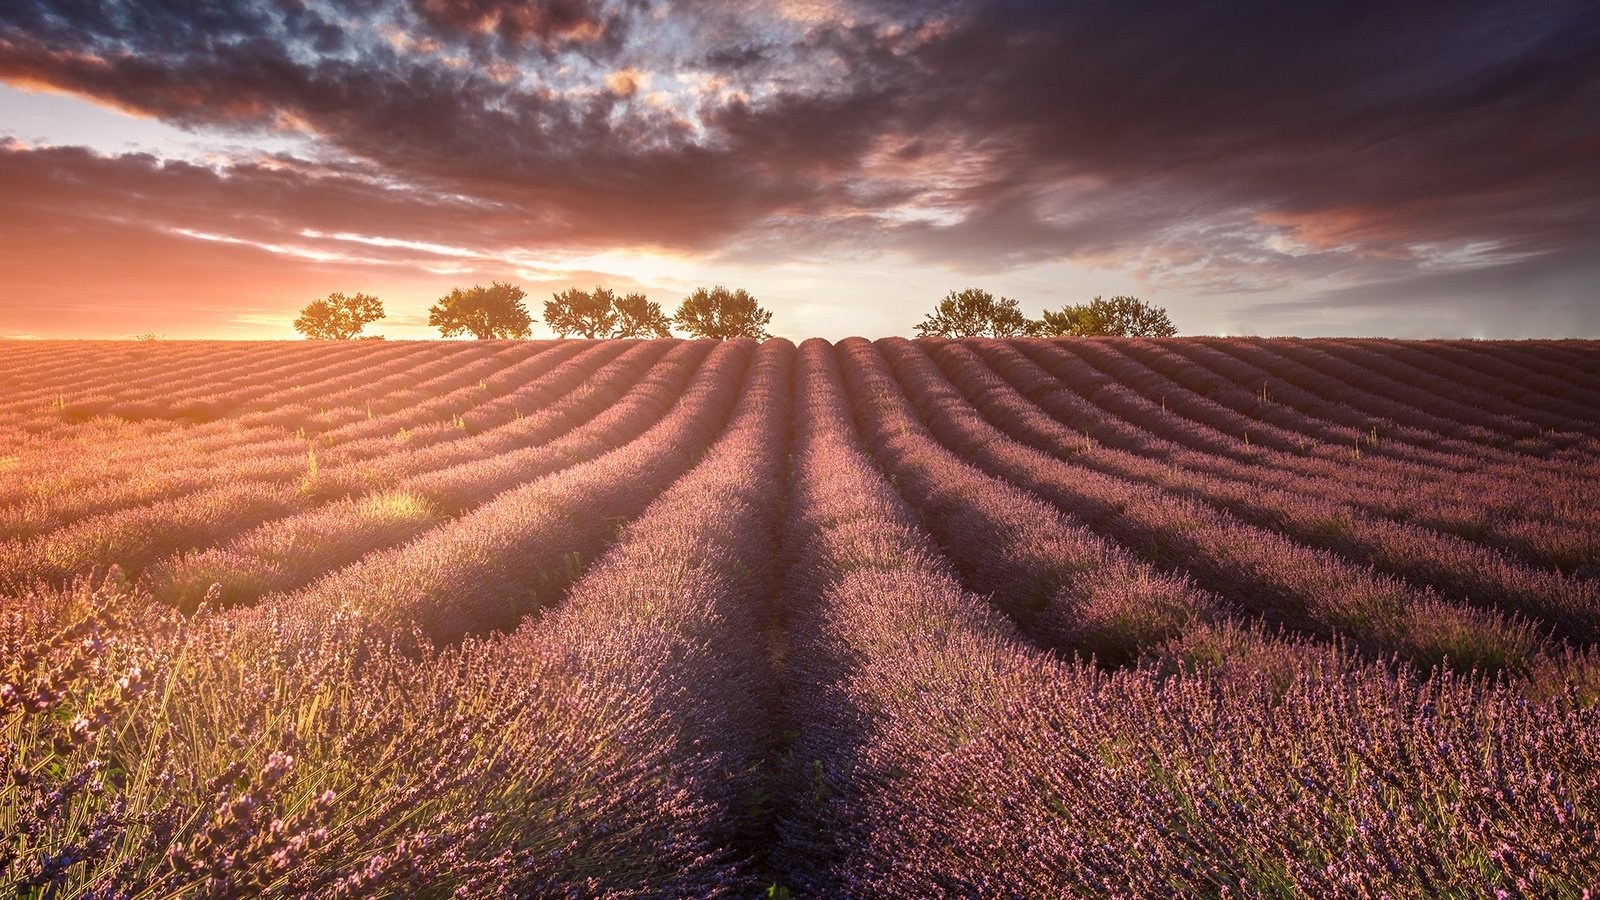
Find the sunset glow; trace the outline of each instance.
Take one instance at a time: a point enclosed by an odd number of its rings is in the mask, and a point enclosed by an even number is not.
[[[514,279],[535,303],[571,286],[643,291],[669,308],[695,287],[719,282],[747,288],[775,311],[774,331],[789,337],[902,334],[946,291],[973,285],[1018,298],[1030,313],[1102,294],[1132,293],[1169,308],[1183,333],[1433,336],[1599,336],[1599,56],[1593,5],[1558,1],[1425,9],[1237,3],[1225,6],[951,2],[626,3],[609,0],[387,0],[315,3],[8,5],[0,22],[0,336],[289,338],[296,310],[332,290],[378,293],[390,312],[378,333],[426,338],[426,307],[455,286]]]

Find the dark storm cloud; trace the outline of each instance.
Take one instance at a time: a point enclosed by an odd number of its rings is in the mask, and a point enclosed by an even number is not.
[[[453,0],[238,4],[199,8],[173,3],[35,4],[0,10],[0,79],[49,86],[192,127],[304,131],[383,176],[438,197],[477,197],[501,213],[483,219],[481,244],[654,245],[744,256],[879,247],[980,271],[1055,259],[1133,267],[1153,282],[1224,291],[1272,290],[1295,278],[1422,276],[1458,257],[1477,269],[1498,259],[1528,267],[1581,245],[1600,213],[1600,8],[1586,2],[1314,3],[1037,3],[695,2],[661,8],[640,2]],[[388,200],[338,195],[383,219]],[[659,95],[681,73],[696,87]]]
[[[1521,245],[1558,246],[1575,235],[1600,192],[1600,169],[1593,151],[1600,129],[1600,9],[1588,4],[1440,4],[1436,5],[1235,3],[1170,5],[1129,4],[986,7],[919,53],[925,68],[939,74],[921,87],[921,98],[947,109],[947,118],[1005,147],[1000,175],[1057,171],[1091,176],[1113,194],[1129,198],[1133,220],[1146,218],[1147,197],[1162,196],[1173,219],[1233,208],[1259,212],[1310,241],[1389,251],[1415,240],[1498,239]],[[980,222],[993,207],[1011,207],[1012,234],[1033,229],[1041,253],[1065,239],[1037,207],[983,182],[969,197]],[[1047,173],[1015,187],[1038,197],[1052,187]]]

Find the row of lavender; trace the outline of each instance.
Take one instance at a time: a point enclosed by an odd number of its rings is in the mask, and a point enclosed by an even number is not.
[[[1423,394],[1409,407],[1384,397],[1374,398],[1353,384],[1362,380],[1331,367],[1351,381],[1278,358],[1294,345],[1275,341],[1271,371],[1249,365],[1194,340],[1156,346],[1143,342],[1023,343],[1024,350],[1049,354],[1050,374],[1116,416],[1143,418],[1134,434],[1177,435],[1201,456],[1263,464],[1291,484],[1307,475],[1351,481],[1349,467],[1331,464],[1321,456],[1365,452],[1371,459],[1360,471],[1404,478],[1403,498],[1418,494],[1435,501],[1443,490],[1454,492],[1451,508],[1436,515],[1450,527],[1468,531],[1480,526],[1484,504],[1509,521],[1500,530],[1521,536],[1529,552],[1558,560],[1581,560],[1592,548],[1553,536],[1538,510],[1575,493],[1534,484],[1520,494],[1498,490],[1484,498],[1481,489],[1505,483],[1508,472],[1523,478],[1543,462],[1526,454],[1494,451],[1482,460],[1487,443],[1452,441],[1405,423],[1410,419],[1440,420],[1425,408],[1449,402],[1450,392]],[[437,440],[445,411],[464,410],[455,421],[471,422],[476,404],[519,375],[520,365],[469,385],[465,379],[530,348],[514,344],[491,354],[470,345],[445,358],[425,363],[416,354],[442,352],[439,346],[385,345],[341,363],[329,357],[353,352],[337,347],[316,358],[229,373],[230,382],[248,386],[234,391],[207,381],[207,366],[178,365],[176,371],[123,380],[117,393],[135,406],[164,391],[210,394],[209,402],[238,413],[208,427],[183,430],[189,442],[223,429],[238,446],[260,442],[260,422],[317,397],[328,432],[312,427],[319,442],[404,434],[407,441]],[[21,537],[108,507],[111,501],[77,500],[84,484],[121,483],[123,503],[191,493],[201,472],[214,480],[244,464],[281,480],[307,471],[307,445],[282,432],[276,445],[254,447],[244,461],[217,454],[215,443],[200,444],[192,453],[154,441],[112,441],[73,460],[122,459],[119,469],[95,468],[74,481],[57,456],[30,468],[24,456],[0,474],[0,497],[9,516],[24,519],[7,529]],[[1435,513],[1430,504],[1395,502],[1397,491],[1366,491],[1361,502],[1387,504],[1381,513],[1398,516]],[[448,377],[420,379],[412,392],[387,393],[385,385],[399,378],[419,379],[432,366],[453,366]],[[1569,384],[1574,400],[1547,398],[1578,410],[1595,396]],[[1078,422],[1093,442],[1107,425],[1093,413]],[[1466,456],[1420,450],[1410,441],[1464,448]],[[1592,526],[1595,511],[1567,502],[1559,514],[1586,516]],[[166,463],[161,478],[142,477],[157,452]],[[1495,344],[1473,352],[1475,363],[1494,362]],[[1248,341],[1221,343],[1235,354],[1250,354]],[[1426,355],[1408,345],[1395,343],[1390,354]],[[1331,402],[1297,387],[1295,378],[1339,402]],[[1367,407],[1399,417],[1401,424],[1360,411]],[[1330,485],[1307,478],[1302,490],[1326,491]],[[1247,393],[1240,385],[1258,383],[1268,400]],[[1186,354],[1202,356],[1203,365],[1174,363]],[[126,458],[120,449],[131,446],[146,452]],[[23,497],[6,496],[7,484],[25,491]],[[1130,439],[1112,423],[1111,439]],[[1547,388],[1553,379],[1526,371]],[[1476,472],[1467,478],[1440,478],[1449,473]],[[1421,461],[1396,467],[1395,456]],[[349,452],[377,452],[369,442]],[[1335,343],[1317,342],[1314,355]],[[64,488],[40,497],[46,485]],[[1565,468],[1569,480],[1585,473]],[[1458,431],[1472,426],[1443,422]],[[1161,415],[1150,415],[1159,399]],[[1413,375],[1436,377],[1416,368]],[[433,427],[413,434],[419,424]]]
[[[66,491],[80,505],[104,502],[99,512],[37,534],[18,534],[0,545],[5,570],[25,580],[55,578],[115,562],[131,574],[151,570],[156,581],[192,603],[195,583],[247,581],[229,602],[246,602],[265,589],[288,586],[274,573],[289,565],[304,575],[320,574],[319,560],[349,561],[366,551],[413,535],[502,491],[631,439],[676,399],[711,347],[706,343],[649,342],[625,350],[600,345],[539,354],[539,368],[518,367],[523,380],[505,394],[479,405],[460,424],[435,428],[431,440],[412,432],[403,440],[384,438],[327,439],[308,450],[305,441],[256,440],[228,449],[197,435],[186,454],[168,449],[161,471],[211,479],[211,485],[147,504],[128,499],[121,482],[100,473],[88,491],[75,484]]]
[[[1050,579],[1048,561],[1025,567],[1005,555],[1037,545],[996,528],[1006,516],[1038,523],[1041,515],[1019,513],[1018,487],[1047,502],[1077,525],[1108,537],[1145,561],[1188,576],[1220,598],[1281,625],[1324,635],[1344,634],[1379,652],[1399,652],[1425,667],[1449,658],[1459,665],[1524,668],[1544,649],[1540,635],[1550,629],[1580,644],[1593,643],[1600,601],[1596,583],[1521,564],[1491,549],[1403,523],[1353,518],[1349,540],[1329,540],[1317,531],[1318,518],[1337,506],[1311,498],[1278,498],[1275,508],[1242,477],[1233,492],[1173,490],[1162,484],[1164,467],[1126,454],[1099,454],[1099,466],[1049,452],[1066,440],[1059,423],[1023,401],[1000,379],[969,370],[953,385],[914,344],[888,341],[881,348],[853,340],[842,347],[862,423],[886,469],[901,479],[914,506],[936,512],[934,529],[944,546],[982,566],[986,561],[1012,578]],[[1140,615],[1114,614],[1130,633],[1110,638],[1116,646],[1135,639],[1134,629],[1173,634],[1192,604],[1139,602]],[[1069,582],[1091,563],[1071,562],[1055,549],[1045,555],[1062,560],[1053,581]],[[984,585],[1018,599],[1022,585]],[[1083,622],[1083,615],[1071,610],[1055,619]],[[1410,579],[1374,570],[1376,561]],[[1172,609],[1165,622],[1156,620],[1163,605]],[[1523,620],[1537,616],[1539,629]]]
[[[1600,875],[1600,779],[1590,761],[1600,745],[1597,711],[1569,692],[1532,702],[1508,684],[1441,672],[1425,679],[1408,667],[1358,662],[1344,652],[1226,625],[1204,625],[1150,649],[1146,666],[1109,673],[1040,651],[992,602],[961,589],[965,568],[947,562],[919,515],[874,465],[849,408],[877,397],[864,347],[802,347],[805,396],[795,450],[797,472],[790,535],[797,559],[789,578],[793,662],[786,674],[791,720],[806,723],[792,753],[789,811],[781,818],[778,869],[795,885],[820,896],[1439,895],[1579,896]]]
[[[258,607],[181,619],[122,582],[30,599],[49,613],[10,617],[3,638],[26,672],[1,695],[7,751],[0,779],[0,878],[23,894],[373,896],[438,892],[470,896],[568,895],[751,894],[767,805],[758,798],[776,696],[763,634],[773,630],[773,612],[749,601],[771,593],[786,461],[794,348],[782,342],[722,345],[664,418],[634,440],[494,501],[389,555],[388,565],[351,569],[338,587],[315,588]],[[553,609],[566,553],[598,554],[613,544]],[[475,567],[495,558],[499,578],[485,583]],[[418,641],[414,625],[442,642]]]
[[[80,620],[82,594],[6,609],[6,655],[36,658],[3,698],[10,755],[1,780],[6,876],[25,889],[382,894],[427,889],[474,895],[749,894],[767,879],[817,894],[881,895],[1190,892],[1428,893],[1450,885],[1528,895],[1575,893],[1596,877],[1594,660],[1499,612],[1503,598],[1449,597],[1251,523],[1219,501],[1140,479],[1139,453],[1062,447],[1064,421],[1026,403],[998,366],[943,380],[964,347],[807,343],[798,356],[786,344],[720,346],[699,366],[657,368],[656,390],[625,394],[611,429],[530,439],[509,467],[490,449],[463,470],[532,466],[523,488],[485,487],[404,544],[333,549],[353,519],[289,516],[281,557],[307,547],[314,560],[267,592],[212,597],[240,608],[184,621],[112,583],[100,595],[118,599],[49,644],[50,623]],[[1526,674],[1506,683],[1361,660],[1397,650],[1414,659],[1502,665]],[[239,541],[212,554],[242,576],[272,561],[270,541]],[[1281,638],[1240,623],[1262,616],[1319,636],[1350,635],[1351,648]],[[1048,651],[1080,651],[1139,666],[1111,676]],[[780,544],[790,565],[780,604],[769,604]],[[1547,447],[1495,451],[1551,459],[1555,478],[1570,461]],[[1049,345],[978,345],[979,354],[1049,350]]]
[[[260,378],[302,380],[312,361],[258,365],[232,377],[249,387],[233,393],[212,389],[213,403],[243,412],[237,417],[182,431],[182,442],[86,439],[82,470],[56,465],[54,452],[29,468],[21,455],[0,476],[0,530],[12,535],[7,568],[28,578],[62,576],[113,560],[129,568],[144,568],[137,549],[154,532],[179,535],[228,528],[222,510],[244,522],[272,520],[300,512],[316,502],[391,486],[410,472],[379,467],[378,461],[439,442],[459,449],[463,431],[500,425],[495,414],[537,405],[560,387],[546,380],[543,395],[526,383],[578,352],[577,342],[529,348],[512,344],[492,353],[470,345],[455,354],[456,369],[446,372],[414,365],[417,346],[375,347],[359,385],[335,389],[354,375],[323,370],[306,385],[275,389],[261,385]],[[1226,477],[1201,486],[1200,494],[1261,525],[1344,539],[1364,561],[1403,570],[1408,562],[1395,558],[1408,535],[1376,534],[1385,519],[1402,519],[1469,540],[1483,538],[1531,565],[1576,570],[1597,556],[1595,510],[1574,503],[1589,472],[1562,459],[1557,470],[1537,478],[1538,456],[1494,450],[1489,460],[1416,450],[1417,429],[1368,426],[1367,458],[1358,466],[1324,457],[1350,436],[1283,402],[1251,397],[1253,419],[1223,405],[1241,407],[1239,383],[1263,375],[1262,384],[1307,405],[1292,382],[1275,383],[1263,370],[1205,362],[1236,380],[1221,390],[1221,376],[1196,364],[1174,372],[1171,359],[1205,349],[1179,341],[1145,361],[1176,376],[1172,379],[1135,359],[1145,342],[1023,342],[1020,346],[1052,368],[1020,373],[1022,390],[1044,378],[1058,389],[1041,397],[1038,405],[1077,431],[1037,436],[1059,448],[1063,436],[1124,448],[1189,472]],[[259,418],[310,395],[331,404],[313,444],[259,423]],[[171,387],[172,371],[123,384],[118,395],[137,399],[155,386]],[[1532,596],[1548,587],[1513,571],[1500,576],[1514,595]],[[1282,489],[1272,505],[1243,503],[1239,496],[1264,482]],[[1358,388],[1308,369],[1322,392],[1337,391],[1348,401]],[[380,388],[399,376],[414,379],[412,392],[389,397]],[[1314,514],[1283,515],[1302,496],[1320,505]],[[1465,569],[1455,564],[1431,567],[1427,577],[1441,580]],[[465,381],[491,364],[508,367],[473,386]],[[59,531],[34,545],[30,560],[18,543]],[[1474,548],[1459,544],[1443,556],[1472,557]],[[983,352],[1021,356],[1013,346],[1000,345]],[[562,366],[568,381],[594,372]],[[414,506],[405,498],[377,509]],[[440,413],[464,408],[447,424]],[[1364,439],[1357,431],[1352,449],[1359,453]],[[1480,554],[1476,566],[1499,566]],[[180,374],[197,367],[173,363]],[[1160,397],[1160,414],[1147,395]]]

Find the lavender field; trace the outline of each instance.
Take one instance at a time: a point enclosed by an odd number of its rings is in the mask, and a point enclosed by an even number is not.
[[[839,341],[81,342],[0,342],[0,895],[34,898],[301,897],[1593,897],[1600,875],[1600,342],[1185,339],[884,340]]]

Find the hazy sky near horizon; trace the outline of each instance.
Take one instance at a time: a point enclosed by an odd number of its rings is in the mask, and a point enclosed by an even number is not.
[[[18,2],[0,5],[0,336],[289,338],[300,306],[331,291],[378,293],[390,316],[372,330],[394,337],[427,337],[426,307],[453,287],[506,279],[523,285],[536,316],[551,292],[572,286],[643,290],[669,310],[695,285],[745,286],[775,312],[774,330],[789,337],[906,334],[944,292],[973,285],[1019,299],[1027,312],[1124,292],[1167,307],[1182,333],[1600,338],[1600,8],[1590,0],[1506,2],[942,2],[938,0],[541,0],[270,0]]]

